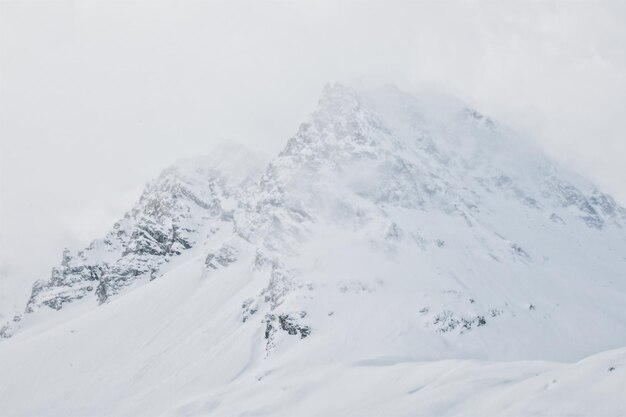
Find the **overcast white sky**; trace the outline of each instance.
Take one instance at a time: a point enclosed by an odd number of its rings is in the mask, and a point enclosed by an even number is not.
[[[76,250],[104,232],[132,205],[145,183],[177,158],[207,153],[217,141],[236,140],[270,153],[277,152],[305,116],[313,109],[323,85],[328,81],[376,83],[392,82],[409,91],[427,86],[446,89],[489,115],[531,134],[553,155],[588,176],[626,205],[626,2],[397,1],[363,2],[306,1],[278,2],[259,1],[241,2],[76,0],[60,1],[0,0],[0,315],[10,303],[21,307],[33,279],[47,277],[50,267],[58,262],[63,246]]]

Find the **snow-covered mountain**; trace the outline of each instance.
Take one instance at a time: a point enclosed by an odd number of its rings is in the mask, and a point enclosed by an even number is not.
[[[158,277],[168,270],[169,265],[179,263],[179,257],[194,246],[205,245],[213,239],[223,239],[224,234],[232,234],[232,220],[233,212],[246,189],[261,175],[265,162],[265,158],[236,143],[225,143],[218,146],[210,156],[180,161],[162,172],[160,176],[146,187],[138,202],[112,229],[104,238],[95,240],[86,248],[73,255],[67,249],[63,251],[61,264],[53,269],[49,279],[36,281],[25,310],[25,314],[31,314],[42,308],[59,310],[69,303],[88,298],[94,298],[100,305],[123,290],[141,285]],[[0,330],[0,336],[9,336],[19,327],[21,317],[17,316],[14,321]]]
[[[408,95],[391,86],[360,92],[336,84],[325,89],[317,109],[271,162],[239,146],[222,145],[211,156],[178,162],[147,187],[137,204],[107,235],[74,255],[66,251],[49,279],[36,282],[25,312],[0,330],[0,375],[11,375],[0,380],[0,408],[17,415],[309,415],[555,415],[596,411],[615,416],[626,412],[626,403],[618,393],[626,381],[626,210],[587,181],[555,164],[530,142],[466,105],[448,97]],[[594,354],[598,355],[568,366],[544,361],[577,361]],[[558,398],[576,394],[578,399],[566,406]],[[26,390],[42,393],[26,400]],[[593,379],[592,394],[582,388]]]

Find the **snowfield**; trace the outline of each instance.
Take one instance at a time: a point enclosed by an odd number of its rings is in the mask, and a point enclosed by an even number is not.
[[[178,162],[147,187],[136,206],[103,237],[75,255],[66,251],[48,279],[37,281],[24,313],[0,328],[0,416],[625,416],[626,404],[626,211],[584,179],[556,165],[524,138],[449,97],[415,97],[390,86],[373,91],[355,91],[336,84],[325,89],[318,108],[287,143],[282,152],[269,161],[235,144],[221,145],[211,156]]]
[[[320,353],[329,343],[343,351],[354,346],[354,333],[336,339],[325,337],[292,338],[282,351],[266,357],[263,336],[255,322],[240,326],[239,286],[247,281],[246,274],[234,272],[210,279],[202,274],[202,259],[198,258],[154,282],[87,313],[71,312],[79,316],[47,329],[19,334],[0,345],[2,388],[0,399],[2,415],[11,416],[315,416],[471,416],[623,416],[626,412],[626,349],[609,350],[572,363],[540,361],[486,361],[459,359],[427,361],[409,357],[349,353],[335,358]],[[567,341],[554,349],[566,349]]]

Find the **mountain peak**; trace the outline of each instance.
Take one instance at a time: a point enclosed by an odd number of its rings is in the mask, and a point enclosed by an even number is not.
[[[598,311],[578,309],[570,302],[582,285],[593,300],[600,300],[621,272],[623,260],[615,253],[598,251],[599,246],[623,247],[624,210],[589,184],[571,176],[534,149],[519,144],[486,116],[459,103],[429,105],[429,100],[389,86],[374,91],[355,90],[338,84],[326,86],[318,107],[270,163],[238,144],[221,144],[206,156],[177,162],[147,187],[138,204],[105,236],[54,269],[49,280],[36,282],[24,322],[41,309],[58,309],[86,298],[106,303],[109,299],[167,276],[183,264],[217,280],[229,274],[242,274],[242,321],[247,323],[254,314],[262,324],[266,356],[286,348],[290,334],[313,339],[317,333],[333,335],[348,331],[349,321],[328,322],[320,307],[337,313],[336,317],[356,315],[380,328],[401,333],[410,328],[414,336],[392,344],[375,334],[360,334],[371,348],[378,346],[399,356],[418,351],[426,357],[462,354],[472,357],[497,357],[499,349],[485,345],[497,329],[526,326],[534,344],[509,335],[520,347],[509,358],[541,357],[555,338],[572,331],[572,325],[557,320],[538,327],[526,305],[541,306],[547,318],[567,312],[578,322],[588,324],[603,317]],[[596,346],[612,347],[616,335],[604,332],[593,341]],[[408,302],[397,305],[396,313],[372,313],[398,297]],[[585,281],[601,259],[606,274],[592,282]],[[572,358],[583,353],[585,347],[570,348]],[[449,342],[448,337],[461,338],[463,349]],[[622,306],[619,300],[612,299],[611,309]],[[428,346],[417,345],[417,340],[428,340]],[[356,302],[365,294],[369,302]],[[567,262],[574,256],[577,266]]]
[[[106,235],[75,255],[66,250],[48,279],[35,282],[25,313],[0,329],[0,337],[16,336],[3,342],[0,373],[16,377],[17,384],[47,395],[33,397],[33,410],[56,410],[69,399],[97,404],[95,414],[155,415],[165,410],[154,402],[166,395],[174,405],[166,414],[238,414],[247,400],[250,413],[302,415],[273,407],[277,384],[286,386],[279,395],[293,393],[293,404],[302,404],[302,390],[315,386],[328,392],[327,382],[340,375],[345,383],[358,384],[368,374],[373,388],[383,379],[402,381],[397,395],[413,407],[427,374],[439,390],[441,369],[471,371],[471,381],[488,368],[477,360],[522,362],[488,365],[489,381],[510,381],[507,371],[527,379],[520,389],[534,383],[538,393],[556,385],[555,368],[606,380],[619,376],[623,350],[574,365],[550,364],[545,360],[573,360],[626,345],[625,210],[585,180],[570,173],[487,116],[459,102],[412,95],[391,86],[376,90],[352,89],[337,84],[326,86],[318,107],[270,162],[237,144],[221,144],[205,156],[177,162],[147,186],[138,202]],[[100,385],[104,369],[108,384],[86,396],[74,387]],[[83,415],[88,408],[78,407],[65,415]],[[134,392],[131,401],[120,400],[120,393]],[[67,375],[72,384],[57,384]],[[231,410],[222,401],[230,397]]]

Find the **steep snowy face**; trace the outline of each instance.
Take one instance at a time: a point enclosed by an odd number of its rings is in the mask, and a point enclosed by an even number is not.
[[[33,313],[43,307],[59,310],[68,303],[92,296],[100,304],[128,287],[150,281],[161,275],[168,264],[190,249],[202,244],[216,234],[231,233],[232,214],[240,195],[260,175],[265,159],[240,145],[227,143],[219,146],[209,156],[181,161],[163,171],[158,178],[147,185],[138,202],[122,219],[115,223],[111,231],[103,238],[94,240],[88,247],[73,255],[66,248],[59,266],[53,268],[49,279],[38,281],[34,284],[31,297],[26,307],[26,313]],[[4,328],[2,334],[7,337],[15,330],[21,317],[16,317],[13,323]]]
[[[585,181],[553,164],[538,149],[474,110],[449,100],[415,98],[392,87],[361,94],[338,85],[326,89],[317,110],[269,165],[258,186],[235,214],[236,234],[254,246],[255,260],[236,255],[244,245],[235,237],[220,250],[228,259],[224,266],[244,261],[266,286],[243,302],[243,320],[248,322],[252,312],[262,317],[268,352],[277,347],[285,337],[321,334],[319,340],[341,339],[347,333],[360,342],[347,348],[348,354],[386,352],[401,356],[438,357],[448,355],[507,358],[549,357],[551,349],[583,328],[594,333],[594,337],[555,355],[578,357],[602,347],[616,347],[625,342],[626,328],[619,312],[625,307],[625,210]],[[369,331],[356,331],[354,323],[368,323]]]
[[[501,205],[547,212],[553,222],[560,222],[565,217],[574,221],[576,217],[591,227],[602,229],[606,224],[620,226],[625,223],[626,212],[615,203],[612,198],[599,192],[590,184],[558,168],[528,142],[475,111],[455,102],[438,103],[433,99],[421,101],[392,87],[360,94],[339,85],[327,86],[318,108],[309,121],[302,125],[277,158],[271,162],[260,182],[259,188],[247,203],[252,209],[239,221],[241,233],[254,239],[256,229],[268,231],[276,227],[293,236],[297,234],[295,225],[321,216],[334,221],[353,221],[357,204],[372,205],[382,210],[390,207],[427,210],[458,214],[470,221],[470,217],[481,217],[480,209],[502,209]]]

